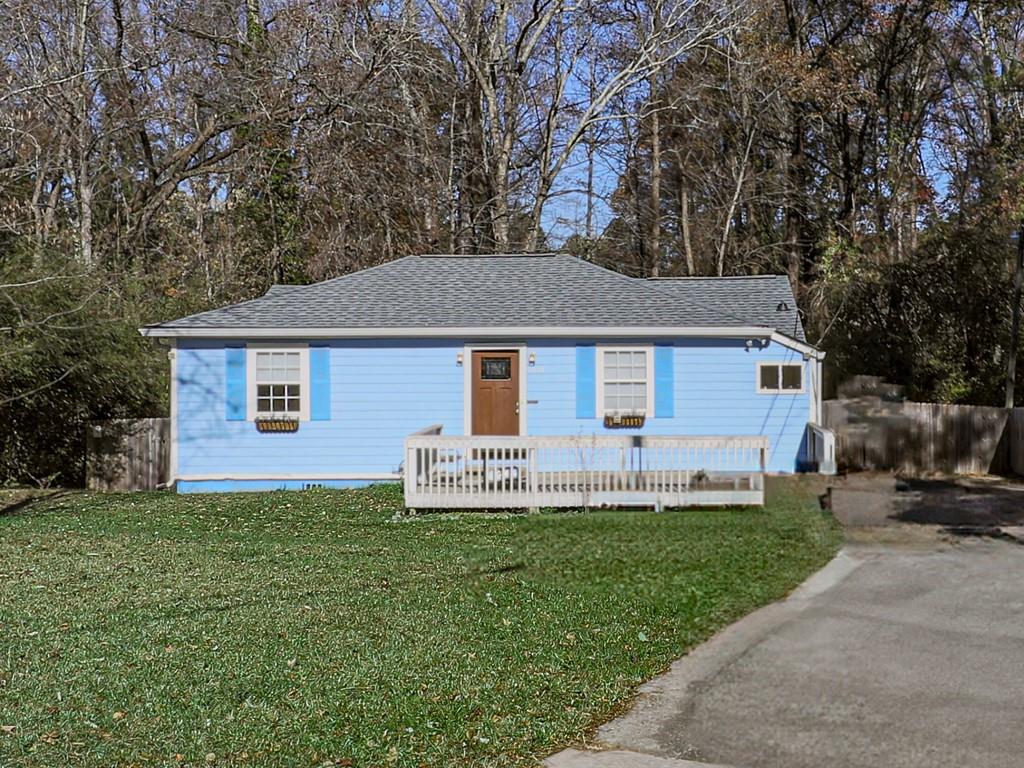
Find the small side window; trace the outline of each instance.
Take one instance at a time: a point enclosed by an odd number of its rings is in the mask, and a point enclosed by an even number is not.
[[[802,374],[803,370],[801,365],[781,365],[782,373],[782,390],[798,390],[802,389]]]
[[[757,388],[759,393],[770,394],[778,394],[782,393],[797,394],[804,391],[803,374],[803,363],[776,363],[760,362],[758,366],[758,375]]]

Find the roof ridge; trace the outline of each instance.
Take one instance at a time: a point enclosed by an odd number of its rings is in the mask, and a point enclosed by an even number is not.
[[[255,297],[226,305],[212,308],[196,313],[191,314],[173,321],[162,321],[158,323],[154,323],[149,325],[157,326],[164,325],[169,322],[176,322],[179,320],[195,318],[205,315],[232,309],[264,300],[270,298],[274,298],[270,294],[270,287],[267,292]],[[312,287],[309,285],[304,286],[292,286],[295,287]]]
[[[788,291],[790,300],[796,313],[794,319],[796,325],[803,333],[803,329],[799,314],[799,307],[787,274],[770,274],[768,275],[761,275],[741,276],[737,275],[725,277],[707,276],[690,276],[646,278],[650,281],[659,281],[670,282],[674,281],[719,280],[730,280],[748,278],[771,278],[775,281],[784,280]],[[750,323],[751,320],[724,310],[718,309],[724,314]],[[797,334],[779,330],[777,324],[772,324],[779,332],[791,338],[797,338]],[[692,300],[692,304],[710,311],[717,311],[713,308]]]
[[[752,324],[757,327],[762,327],[760,323],[755,322],[749,317],[737,314],[729,310],[713,307],[694,300],[689,298],[684,299],[676,295],[663,290],[657,287],[652,286],[653,290],[664,296],[670,296],[678,301],[691,305],[710,312],[717,312],[723,315],[745,323]],[[648,279],[638,278],[631,278],[646,282]]]
[[[729,280],[762,279],[769,278],[773,279],[786,278],[788,281],[788,275],[780,273],[768,273],[766,274],[744,275],[726,275],[722,276],[706,275],[690,275],[649,277],[645,280],[654,281],[673,281],[696,280]]]
[[[650,278],[642,278],[632,277],[565,253],[567,256],[596,269],[609,273],[640,287],[644,290],[649,290],[653,293],[657,293],[661,297],[669,297],[686,305],[693,306],[712,313],[719,313],[745,323],[752,322],[749,318],[703,304],[688,298],[684,299],[652,285],[648,285]]]
[[[419,258],[414,253],[391,260],[382,262],[373,266],[360,269],[341,275],[310,284],[304,287],[317,287],[331,284],[358,275],[363,275],[370,272],[414,258]]]
[[[311,285],[272,285],[265,295],[172,321],[166,325],[208,329],[212,337],[214,329],[389,328],[411,328],[540,327],[557,326],[586,328],[633,327],[746,327],[745,333],[760,333],[771,329],[801,337],[799,316],[772,311],[780,297],[792,294],[785,276],[758,275],[755,280],[736,279],[732,282],[707,276],[695,278],[639,278],[580,256],[562,252],[456,255],[434,259],[417,254],[388,255],[388,260]],[[773,282],[772,286],[740,285],[753,282]]]
[[[503,258],[528,258],[532,257],[543,258],[550,258],[562,255],[569,255],[559,251],[539,251],[535,252],[473,254],[447,253],[435,253],[415,254],[411,255],[417,258],[444,258],[463,259],[478,258],[482,259]]]

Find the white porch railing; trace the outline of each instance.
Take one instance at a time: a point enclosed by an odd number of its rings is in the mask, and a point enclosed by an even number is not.
[[[410,508],[496,508],[645,506],[659,508],[701,505],[761,505],[764,501],[764,476],[769,444],[766,437],[538,436],[441,436],[436,426],[407,437],[405,443],[404,478],[405,505]]]
[[[816,465],[818,473],[825,475],[835,475],[837,471],[836,458],[836,437],[833,431],[815,423],[807,423],[807,442],[808,456],[811,463]]]

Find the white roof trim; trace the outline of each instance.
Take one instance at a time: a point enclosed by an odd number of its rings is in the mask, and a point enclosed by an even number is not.
[[[139,329],[141,334],[148,337],[213,338],[279,339],[290,338],[427,338],[470,337],[493,338],[564,337],[581,336],[585,337],[688,336],[752,337],[761,338],[770,337],[775,330],[767,326],[731,327],[659,326],[574,326],[448,327],[325,328],[248,328],[148,326]]]
[[[771,340],[781,345],[799,352],[817,360],[822,360],[827,356],[825,352],[818,349],[809,343],[803,342],[776,331],[770,334]]]
[[[766,326],[582,326],[437,327],[337,328],[239,328],[150,326],[138,329],[143,336],[152,338],[267,339],[318,339],[421,338],[504,339],[548,338],[570,338],[574,337],[608,339],[631,338],[699,337],[732,338],[767,338],[789,348],[819,359],[825,355],[811,345],[794,339]]]

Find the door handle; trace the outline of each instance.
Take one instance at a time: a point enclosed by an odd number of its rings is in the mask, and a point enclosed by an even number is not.
[[[517,399],[515,406],[515,414],[519,416],[520,410],[520,404],[518,400]]]

